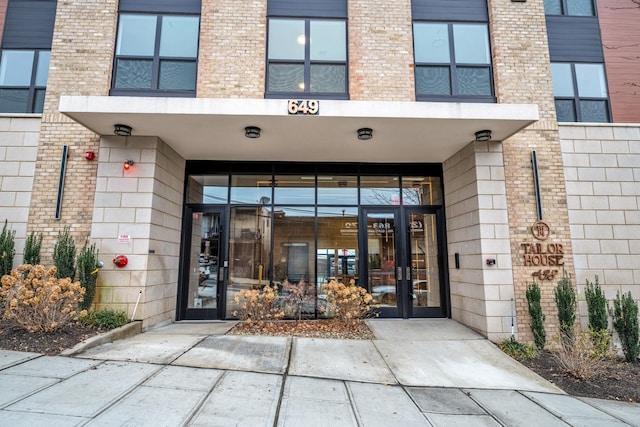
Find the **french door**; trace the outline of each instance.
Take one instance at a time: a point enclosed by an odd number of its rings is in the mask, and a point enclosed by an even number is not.
[[[443,241],[440,223],[440,211],[421,207],[390,207],[388,208],[363,208],[362,213],[360,233],[365,255],[362,270],[366,275],[366,287],[373,296],[381,317],[444,317],[446,306],[444,280],[444,259],[439,242]]]

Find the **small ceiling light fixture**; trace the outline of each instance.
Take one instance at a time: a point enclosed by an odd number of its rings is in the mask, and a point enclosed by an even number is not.
[[[368,140],[372,139],[372,129],[370,128],[361,128],[357,130],[357,136],[359,140]]]
[[[492,131],[490,130],[481,130],[476,132],[475,133],[475,141],[477,141],[482,142],[491,140],[492,136]]]
[[[245,137],[255,139],[255,138],[259,138],[261,133],[261,129],[259,127],[253,126],[249,126],[245,127]]]
[[[125,160],[123,164],[123,169],[126,171],[130,170],[131,166],[133,166],[135,162],[132,160]]]
[[[118,135],[119,136],[131,136],[132,131],[132,127],[124,124],[115,124],[114,127],[114,134]]]

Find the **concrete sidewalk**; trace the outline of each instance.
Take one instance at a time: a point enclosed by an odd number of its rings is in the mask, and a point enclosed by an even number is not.
[[[369,341],[274,337],[224,336],[234,322],[172,324],[122,340],[89,349],[73,357],[48,357],[30,353],[0,351],[0,424],[15,426],[73,426],[77,425],[132,426],[413,426],[593,426],[640,425],[640,404],[571,397],[504,354],[486,339],[452,320],[375,320],[367,321],[377,339]]]

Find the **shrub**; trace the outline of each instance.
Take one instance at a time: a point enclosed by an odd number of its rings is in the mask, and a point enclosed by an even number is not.
[[[502,341],[499,345],[500,349],[513,358],[519,360],[530,360],[535,358],[538,356],[538,352],[536,348],[528,344],[517,341],[514,337],[511,337]]]
[[[0,277],[10,274],[13,267],[13,262],[15,254],[15,231],[8,229],[8,222],[6,219],[0,236]]]
[[[607,303],[605,295],[598,281],[598,276],[595,276],[595,284],[586,280],[585,296],[588,310],[589,326],[590,333],[595,349],[603,355],[607,354],[610,346],[610,335],[608,331]]]
[[[92,305],[94,298],[98,275],[98,251],[96,248],[95,244],[88,246],[86,241],[77,258],[77,269],[78,279],[85,290],[85,294],[84,299],[79,306],[81,310],[88,310]]]
[[[106,309],[100,310],[91,310],[86,315],[79,318],[81,323],[101,329],[105,329],[109,330],[117,328],[129,323],[129,319],[126,313],[122,310]]]
[[[56,273],[56,267],[47,270],[41,265],[34,266],[25,264],[11,271],[11,275],[2,276],[2,297],[6,300],[4,317],[19,326],[31,332],[39,331],[50,332],[63,327],[71,321],[76,319],[78,303],[82,300],[84,291],[79,282],[73,282],[68,278],[59,279],[55,277]]]
[[[302,279],[297,283],[289,283],[286,279],[283,285],[283,291],[280,296],[284,296],[282,299],[286,316],[294,317],[298,320],[302,320],[303,314],[311,312],[315,313],[315,300],[314,289],[311,284]]]
[[[541,294],[539,285],[535,282],[527,286],[526,295],[531,320],[530,327],[533,335],[536,348],[540,351],[543,351],[546,341],[546,333],[544,325],[545,316],[542,310],[541,303]]]
[[[277,286],[265,285],[262,290],[256,289],[250,289],[242,290],[234,295],[234,302],[239,305],[239,309],[233,311],[233,315],[237,317],[242,321],[250,323],[254,321],[274,320],[281,319],[285,314],[277,308],[275,303],[278,297]]]
[[[559,343],[558,350],[552,353],[564,371],[578,379],[587,379],[592,377],[602,370],[604,366],[603,355],[594,346],[593,340],[590,331],[581,331],[577,326],[571,332],[572,342],[568,343],[566,339],[566,332],[561,332],[558,336]]]
[[[613,309],[610,311],[613,318],[613,326],[619,336],[626,361],[632,362],[636,361],[640,352],[638,313],[638,305],[633,299],[630,291],[622,295],[618,291],[615,300],[613,300]]]
[[[32,231],[27,238],[25,244],[23,263],[26,264],[36,265],[40,264],[40,255],[43,237],[42,232],[37,235]]]
[[[363,318],[370,312],[371,308],[370,304],[373,298],[364,288],[355,285],[353,281],[348,285],[333,280],[328,283],[323,285],[322,287],[327,296],[329,315],[333,315],[334,319],[342,322],[353,323],[358,320]]]
[[[565,271],[563,271],[563,278],[559,281],[557,286],[554,291],[559,323],[559,327],[562,339],[567,345],[573,343],[574,338],[573,334],[575,321],[576,299],[576,295],[569,274]]]
[[[61,233],[59,231],[53,253],[53,260],[57,269],[56,276],[58,278],[65,278],[67,277],[73,280],[76,274],[75,265],[76,249],[74,240],[70,233],[70,227],[65,227]]]

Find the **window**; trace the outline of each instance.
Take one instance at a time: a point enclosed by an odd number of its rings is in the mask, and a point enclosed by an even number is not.
[[[346,98],[347,86],[346,22],[342,20],[316,19],[297,19],[271,18],[269,22],[268,49],[267,94],[274,97],[304,94],[324,95],[328,98]]]
[[[603,65],[591,63],[551,63],[551,69],[558,122],[609,122],[610,118],[607,88]]]
[[[417,100],[449,100],[453,97],[493,101],[492,71],[488,29],[487,24],[465,23],[436,23],[414,22],[415,77]]]
[[[43,109],[49,66],[50,50],[10,50],[6,49],[1,52],[0,61],[0,113],[42,113]]]
[[[199,26],[199,17],[183,15],[125,14],[121,13],[117,37],[112,95],[132,94],[130,92],[141,92],[148,96],[158,92],[165,96],[173,94],[177,96],[195,96]]]
[[[558,15],[581,16],[595,16],[595,10],[593,0],[544,0],[545,15]]]

